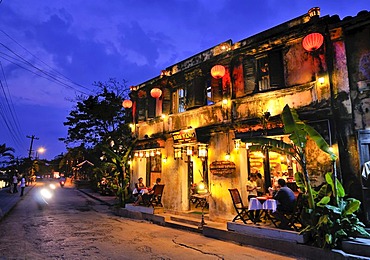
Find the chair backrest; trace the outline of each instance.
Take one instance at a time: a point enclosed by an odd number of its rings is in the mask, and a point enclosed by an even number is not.
[[[154,187],[153,192],[154,190],[153,195],[154,196],[162,195],[163,191],[165,185],[163,184],[156,184]]]
[[[234,189],[228,189],[232,198],[234,206],[236,209],[238,206],[239,203],[241,207],[244,207],[241,196],[240,195],[239,190],[236,188],[232,188]]]

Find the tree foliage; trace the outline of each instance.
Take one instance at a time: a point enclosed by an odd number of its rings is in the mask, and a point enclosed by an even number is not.
[[[15,158],[14,157],[13,153],[15,152],[14,148],[10,147],[7,147],[5,143],[0,145],[0,161],[1,159],[0,163],[3,159],[7,160],[11,160]]]
[[[64,125],[68,127],[68,133],[67,138],[63,140],[67,144],[79,144],[83,143],[86,147],[92,147],[102,142],[106,142],[113,138],[115,140],[118,136],[127,135],[130,130],[127,125],[124,124],[126,116],[121,104],[128,91],[124,81],[123,85],[114,79],[110,79],[109,81],[104,83],[100,82],[94,83],[98,88],[96,95],[83,96],[79,96],[75,108],[70,112]]]

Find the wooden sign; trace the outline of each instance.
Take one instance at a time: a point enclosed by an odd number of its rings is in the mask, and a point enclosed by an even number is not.
[[[185,129],[187,130],[182,130],[178,132],[176,132],[172,134],[175,146],[176,145],[180,144],[184,144],[193,143],[197,141],[196,136],[195,129]]]
[[[230,161],[215,161],[210,164],[210,172],[214,175],[222,176],[226,176],[231,175],[235,173],[236,167],[235,163]]]

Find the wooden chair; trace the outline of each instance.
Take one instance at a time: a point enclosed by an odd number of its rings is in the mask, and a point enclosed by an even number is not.
[[[272,219],[271,219],[273,223],[276,227],[279,227],[278,223],[280,222],[288,223],[282,228],[293,229],[296,231],[302,230],[303,226],[301,219],[301,216],[304,205],[303,193],[299,193],[296,200],[293,211],[291,212],[274,212],[277,214],[272,214],[276,217]]]
[[[288,221],[288,226],[296,231],[298,231],[303,228],[303,224],[301,220],[302,210],[303,212],[304,202],[303,193],[300,192],[297,197],[293,213],[289,215],[287,215]]]
[[[247,224],[247,220],[251,220],[252,222],[252,219],[248,210],[248,207],[244,206],[243,202],[238,189],[234,188],[235,189],[228,189],[230,193],[233,203],[235,209],[237,213],[237,214],[232,221],[233,222],[234,222],[239,219],[243,221],[246,225]]]
[[[159,206],[163,207],[163,205],[161,201],[164,188],[165,185],[161,184],[156,184],[153,189],[152,193],[148,194],[143,194],[143,204],[149,207]]]

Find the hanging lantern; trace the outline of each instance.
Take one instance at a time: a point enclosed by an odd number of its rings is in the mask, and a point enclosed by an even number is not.
[[[211,75],[216,79],[218,79],[222,78],[225,74],[225,67],[221,65],[214,65],[216,66],[212,67],[211,71]]]
[[[198,144],[198,157],[202,159],[203,159],[207,157],[207,145],[205,144]]]
[[[322,34],[318,33],[311,33],[304,37],[303,42],[302,40],[302,45],[305,50],[311,52],[309,51],[314,51],[321,47],[322,43],[323,45],[324,38]]]
[[[126,109],[133,107],[132,106],[132,101],[130,100],[125,100],[122,102],[122,106]]]
[[[162,90],[158,88],[153,88],[150,92],[151,96],[154,98],[159,98],[162,94]]]

